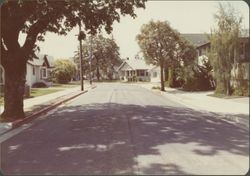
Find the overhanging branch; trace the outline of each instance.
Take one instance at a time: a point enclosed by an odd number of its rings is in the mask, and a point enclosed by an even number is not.
[[[27,34],[25,42],[22,48],[23,52],[28,54],[25,55],[27,59],[29,58],[27,58],[31,51],[34,49],[36,41],[37,41],[37,36],[44,31],[49,23],[49,20],[45,19],[41,19],[39,20],[34,24],[30,27],[30,29]]]

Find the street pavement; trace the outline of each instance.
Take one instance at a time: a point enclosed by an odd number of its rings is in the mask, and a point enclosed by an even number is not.
[[[199,111],[188,108],[163,96],[140,87],[127,84],[113,83],[100,83],[96,88],[60,107],[39,120],[33,121],[30,127],[22,130],[18,129],[14,130],[10,133],[0,137],[1,147],[1,159],[0,164],[2,172],[7,175],[89,175],[100,174],[104,175],[111,174],[144,174],[191,175],[195,174],[218,175],[241,175],[246,174],[249,168],[249,129],[243,128],[236,122],[225,119],[218,114]]]
[[[66,96],[71,94],[73,93],[80,92],[80,86],[76,86],[78,87],[68,88],[55,88],[58,89],[62,89],[62,90],[57,92],[44,95],[32,98],[25,99],[24,102],[24,109],[25,113],[34,111],[34,110],[43,108],[51,104],[53,102],[51,101],[59,100],[64,97],[65,99],[66,97]],[[1,135],[7,131],[12,128],[12,124],[8,122],[0,122],[0,135]],[[91,85],[87,82],[85,82],[84,85],[85,90],[86,90],[90,89]],[[0,115],[4,110],[4,106],[2,105],[0,105]],[[47,89],[56,89],[52,87]]]

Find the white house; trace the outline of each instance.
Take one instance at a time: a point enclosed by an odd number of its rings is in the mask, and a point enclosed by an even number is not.
[[[161,78],[160,75],[160,67],[158,66],[154,66],[153,68],[148,71],[150,76],[150,82],[156,83],[160,82]]]
[[[118,71],[119,79],[123,81],[145,81],[156,82],[160,82],[160,70],[159,66],[147,65],[143,59],[127,59],[123,61],[123,62],[117,70]]]
[[[120,80],[125,81],[149,81],[149,78],[148,71],[150,68],[150,66],[145,64],[146,63],[142,60],[136,59],[127,59],[126,61],[125,59],[118,69],[118,73],[120,78]]]
[[[53,68],[53,57],[46,55],[40,55],[39,53],[38,58],[38,59],[29,60],[27,63],[26,70],[26,84],[30,86],[37,82],[43,82],[48,86],[52,85],[51,84],[50,76]]]
[[[26,84],[32,87],[33,84],[37,82],[43,82],[48,86],[50,86],[52,83],[50,79],[51,70],[53,69],[53,57],[46,55],[44,55],[38,54],[38,59],[34,58],[33,60],[29,60],[26,65]],[[5,83],[5,78],[4,73],[5,75],[4,69],[1,64],[0,67],[0,89],[3,89],[4,81]]]

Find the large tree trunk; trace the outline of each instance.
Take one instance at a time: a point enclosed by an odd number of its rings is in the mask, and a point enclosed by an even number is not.
[[[161,91],[165,91],[164,77],[164,66],[163,68],[164,65],[162,61],[161,60],[160,67],[160,72],[161,76],[160,74],[161,78]]]
[[[17,59],[12,59],[8,58],[3,66],[5,70],[5,77],[4,98],[4,111],[1,115],[2,119],[7,121],[9,120],[13,120],[18,119],[26,117],[25,116],[23,108],[23,99],[25,83],[26,67],[26,62],[23,61],[25,60]]]

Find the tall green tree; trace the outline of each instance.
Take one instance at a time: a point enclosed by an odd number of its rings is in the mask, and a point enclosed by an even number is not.
[[[83,45],[83,53],[85,53],[85,58],[82,63],[85,74],[89,74],[89,70],[90,68],[88,64],[89,64],[90,58],[91,53],[92,53],[91,64],[91,72],[93,72],[94,71],[98,81],[104,76],[109,78],[112,79],[112,75],[114,71],[114,66],[119,65],[121,62],[119,51],[119,47],[113,39],[103,37],[102,35],[97,35],[95,36],[91,36],[86,39]],[[78,65],[79,63],[79,58],[78,53],[75,57],[75,60]]]
[[[234,9],[230,5],[224,6],[221,4],[219,4],[218,12],[215,14],[216,26],[212,31],[211,38],[210,37],[211,43],[211,50],[209,56],[209,58],[213,67],[217,86],[216,87],[216,93],[224,94],[229,95],[231,94],[231,88],[230,84],[231,76],[231,71],[233,67],[233,63],[234,63],[237,56],[237,52],[238,40],[240,33],[242,17],[238,16]]]
[[[23,104],[23,96],[25,80],[25,73],[27,60],[33,57],[35,49],[37,49],[36,42],[44,40],[44,35],[48,32],[53,32],[61,35],[65,35],[81,21],[85,31],[95,34],[97,30],[100,30],[103,26],[107,32],[111,32],[113,21],[120,21],[120,15],[130,15],[133,17],[137,17],[134,12],[135,8],[145,8],[145,0],[106,1],[106,0],[95,1],[85,0],[62,0],[58,1],[52,0],[35,0],[31,1],[19,0],[9,0],[4,2],[1,8],[1,63],[5,70],[5,84],[4,111],[1,116],[2,119],[16,119],[24,117]],[[22,46],[18,43],[19,33],[21,32],[27,34],[26,40]]]
[[[136,36],[137,40],[141,50],[147,63],[148,63],[160,66],[161,78],[161,91],[165,91],[164,76],[164,67],[166,63],[171,63],[172,58],[174,57],[174,52],[175,54],[177,44],[179,40],[179,36],[177,32],[173,29],[172,29],[167,21],[162,22],[160,21],[151,21],[147,24],[144,24],[141,29],[141,33]]]
[[[188,67],[194,63],[195,58],[197,58],[197,53],[194,46],[188,41],[183,37],[180,36],[180,34],[179,34],[179,38],[176,42],[176,47],[173,55],[172,58],[169,63],[166,64],[166,67],[169,73],[168,74],[168,83],[169,87],[174,87],[181,86],[181,85],[184,80],[177,80],[177,78],[183,77],[182,75],[185,69],[186,71]]]

